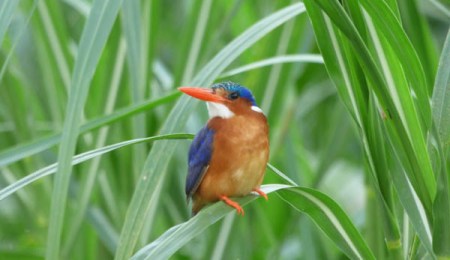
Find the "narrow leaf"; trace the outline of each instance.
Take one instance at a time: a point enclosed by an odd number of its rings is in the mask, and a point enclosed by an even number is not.
[[[14,11],[19,3],[19,1],[3,1],[1,2],[0,3],[0,47],[3,42],[3,38],[8,28],[13,16],[14,12]]]
[[[267,194],[274,192],[278,194],[290,205],[311,217],[314,221],[346,255],[353,258],[366,259],[374,259],[374,256],[351,221],[337,204],[327,196],[317,191],[311,189],[277,184],[272,184],[268,185],[264,185],[260,188]],[[183,246],[210,226],[222,218],[228,213],[233,212],[233,215],[235,210],[221,202],[218,202],[200,211],[196,216],[185,222],[171,228],[154,241],[141,249],[132,257],[133,260],[150,259],[166,259],[170,257]],[[256,197],[252,195],[241,198],[234,199],[241,205],[245,205],[253,201]]]
[[[71,161],[75,151],[76,142],[79,134],[81,118],[89,89],[90,84],[103,48],[111,30],[123,0],[96,0],[93,5],[82,34],[79,46],[79,50],[75,64],[66,113],[58,159],[58,167],[55,179],[52,195],[46,253],[46,259],[60,259],[60,249],[64,215],[72,167]]]
[[[135,260],[150,259],[154,260],[167,259],[171,256],[183,246],[210,226],[215,223],[229,213],[236,214],[234,209],[221,202],[218,202],[202,210],[195,216],[189,220],[181,224],[175,226],[171,228],[154,241],[146,246],[140,249],[131,259]],[[261,190],[267,194],[269,194],[277,190],[293,186],[275,184],[268,185],[262,185]],[[250,195],[242,198],[235,198],[234,200],[242,206],[244,206],[259,197],[254,195]]]
[[[83,134],[118,121],[154,108],[160,105],[166,104],[174,100],[181,95],[179,92],[173,92],[165,96],[154,100],[149,100],[120,109],[111,114],[99,117],[91,120],[84,124],[80,128],[80,134]],[[18,145],[0,152],[0,167],[1,167],[41,152],[57,144],[61,141],[61,133],[58,133],[32,141],[28,143]]]
[[[162,135],[145,138],[134,139],[110,145],[93,150],[74,156],[72,160],[71,165],[76,165],[91,159],[126,146],[141,143],[155,141],[159,140],[178,139],[192,139],[194,135],[188,134],[169,134],[167,135]],[[55,173],[58,165],[56,162],[32,173],[23,178],[0,190],[0,201],[4,199],[28,185],[44,177]]]
[[[252,70],[260,68],[277,64],[288,63],[299,63],[303,62],[316,63],[323,63],[322,55],[312,54],[300,54],[298,55],[286,55],[270,58],[252,63],[224,72],[220,77],[227,77],[235,75]]]
[[[436,162],[437,188],[437,192],[433,207],[434,218],[433,243],[433,247],[437,256],[443,259],[450,259],[450,223],[448,219],[450,215],[450,174],[448,171],[447,155],[450,145],[450,29],[444,44],[436,77],[433,96],[433,114],[436,127],[437,143],[433,145],[437,149],[435,161]]]
[[[433,118],[439,133],[439,137],[443,145],[445,152],[450,146],[450,29],[447,34],[446,40],[443,47],[441,56],[435,81],[434,91],[433,93],[432,102]]]
[[[307,214],[317,225],[349,258],[356,259],[375,259],[373,254],[352,222],[341,208],[334,201],[324,194],[318,191],[308,188],[297,187],[280,190],[277,192],[286,202],[298,210]]]

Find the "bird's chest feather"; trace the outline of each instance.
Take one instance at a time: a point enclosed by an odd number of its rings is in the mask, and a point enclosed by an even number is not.
[[[213,151],[210,165],[201,186],[211,185],[214,189],[204,192],[211,196],[223,195],[232,196],[242,196],[249,193],[261,184],[269,154],[268,127],[265,119],[262,114],[261,117],[248,118],[236,116],[230,119],[213,119],[209,122],[209,126],[215,130],[214,143]]]

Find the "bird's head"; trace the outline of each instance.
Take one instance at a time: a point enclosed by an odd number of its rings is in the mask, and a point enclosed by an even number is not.
[[[207,102],[208,110],[211,119],[214,117],[230,118],[237,115],[248,113],[262,113],[262,110],[258,107],[252,94],[248,89],[236,83],[231,82],[215,83],[211,88],[187,87],[180,87],[179,90],[193,97]]]

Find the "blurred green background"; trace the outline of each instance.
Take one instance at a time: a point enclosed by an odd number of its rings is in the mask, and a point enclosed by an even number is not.
[[[431,156],[423,160],[434,167],[430,182],[447,175],[449,136],[441,133],[441,140],[430,141],[429,136],[437,135],[431,117],[420,117],[420,111],[433,111],[432,102],[421,104],[419,88],[428,94],[427,100],[434,100],[433,89],[440,89],[443,102],[442,124],[436,124],[438,134],[450,124],[445,108],[450,102],[449,63],[443,50],[450,19],[450,4],[444,0],[427,0],[343,1],[342,11],[338,0],[306,1],[310,18],[301,2],[254,0],[217,1],[61,0],[21,1],[7,0],[0,3],[0,259],[125,259],[175,226],[190,219],[190,209],[185,200],[184,183],[187,172],[187,154],[191,135],[163,136],[163,141],[146,141],[102,154],[102,148],[115,143],[163,134],[196,133],[207,120],[207,107],[177,93],[178,86],[208,86],[215,82],[231,80],[250,88],[269,120],[271,148],[270,163],[300,186],[320,191],[339,205],[352,222],[345,224],[345,214],[331,210],[346,228],[356,227],[375,258],[423,258],[450,257],[449,237],[435,237],[434,230],[450,233],[448,226],[441,226],[439,220],[429,225],[434,241],[444,241],[441,248],[433,243],[433,250],[416,234],[418,222],[409,221],[411,212],[391,174],[415,172],[410,159],[423,153]],[[326,221],[314,216],[316,208],[303,208],[304,215],[291,206],[297,201],[276,193],[269,194],[269,201],[257,199],[245,207],[245,217],[222,213],[200,214],[203,221],[187,224],[194,230],[191,241],[177,245],[178,235],[166,238],[158,250],[175,252],[173,259],[342,259],[355,258],[339,245],[340,236],[327,233]],[[396,152],[395,125],[371,136],[378,123],[396,114],[369,75],[378,73],[364,65],[364,51],[352,42],[358,42],[349,24],[353,24],[376,63],[381,49],[388,54],[387,60],[394,75],[407,75],[400,78],[409,91],[401,93],[414,101],[415,110],[404,110],[420,119],[423,142],[429,151],[416,151],[408,158]],[[414,79],[408,79],[408,70],[417,71],[415,66],[407,67],[390,42],[396,42],[396,37],[383,37],[379,46],[371,37],[369,17],[375,17],[372,25],[380,33],[390,28],[410,41],[414,55],[405,56],[414,62],[418,56],[424,84],[414,87]],[[342,53],[354,80],[358,81],[362,94],[355,108],[344,90],[345,70],[338,58]],[[419,188],[412,182],[430,221],[437,213],[431,209],[440,205],[448,206],[448,186],[444,187],[443,200],[436,202],[433,191],[430,203],[421,197]],[[57,174],[39,179],[21,179],[30,175],[48,174],[45,167],[59,162]],[[72,155],[95,150],[92,157],[72,168]],[[320,28],[333,22],[338,42],[329,41],[319,35],[334,32]],[[289,183],[268,169],[264,184]],[[376,151],[387,150],[371,157],[363,147],[366,143]],[[406,123],[405,129],[414,129],[413,120]],[[319,10],[332,18],[322,21]],[[376,9],[390,11],[377,17]],[[373,143],[384,144],[387,148],[373,147]],[[377,183],[372,176],[386,177]],[[390,170],[380,174],[382,164]],[[267,60],[265,67],[254,63]],[[358,241],[358,235],[350,235],[351,240]],[[396,235],[392,243],[389,230]],[[214,216],[222,219],[213,225]]]

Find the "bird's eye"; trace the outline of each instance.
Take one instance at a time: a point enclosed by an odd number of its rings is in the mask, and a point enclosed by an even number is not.
[[[233,92],[229,94],[229,99],[234,100],[238,98],[239,98],[239,93],[237,92]]]

